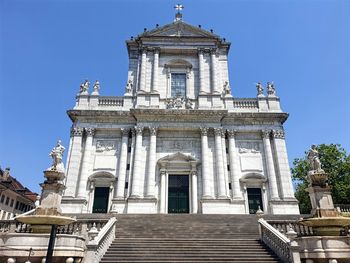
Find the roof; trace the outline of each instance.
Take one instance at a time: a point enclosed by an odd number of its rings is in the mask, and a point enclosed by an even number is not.
[[[33,202],[35,202],[38,195],[38,194],[31,191],[26,187],[25,187],[15,178],[8,174],[7,178],[3,178],[4,174],[5,176],[6,171],[1,168],[0,169],[0,185],[4,186],[5,188],[13,191],[27,199],[28,199]]]

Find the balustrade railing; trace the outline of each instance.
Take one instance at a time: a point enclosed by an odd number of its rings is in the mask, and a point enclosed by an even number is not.
[[[233,107],[239,109],[258,109],[258,101],[255,99],[241,98],[239,99],[233,99]]]
[[[343,213],[350,213],[350,204],[334,204],[335,207],[339,208],[340,212]]]
[[[277,255],[278,255],[281,260],[286,263],[295,263],[300,262],[300,256],[298,250],[298,246],[293,244],[292,245],[292,241],[263,219],[259,219],[258,222],[259,223],[260,239]]]
[[[114,107],[122,107],[123,105],[123,97],[99,97],[98,104],[99,106]]]
[[[301,236],[313,236],[314,234],[312,227],[301,225],[298,221],[294,220],[267,220],[267,221],[270,225],[281,233],[285,235],[289,231],[290,227],[296,232],[298,237]]]

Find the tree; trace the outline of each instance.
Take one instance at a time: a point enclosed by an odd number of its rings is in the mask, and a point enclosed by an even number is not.
[[[338,144],[319,144],[317,148],[322,166],[322,169],[329,175],[328,183],[332,188],[332,192],[333,202],[336,204],[350,204],[350,155],[347,155],[346,151]],[[309,164],[307,160],[307,152],[305,152],[305,156],[302,158],[296,158],[293,162],[293,167],[291,170],[293,179],[297,186],[295,195],[299,202],[300,212],[304,214],[310,213],[311,207],[309,196],[305,190],[308,186],[307,178],[307,174],[309,170]]]

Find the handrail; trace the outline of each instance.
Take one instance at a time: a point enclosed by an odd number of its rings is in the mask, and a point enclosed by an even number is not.
[[[99,262],[106,252],[115,237],[115,226],[117,221],[115,217],[112,217],[97,234],[97,232],[94,228],[91,228],[88,234],[92,239],[87,243],[87,252],[86,257],[84,262],[87,263],[92,263]]]
[[[286,263],[295,263],[300,262],[300,256],[298,252],[294,253],[298,246],[293,244],[293,249],[292,246],[292,241],[281,233],[267,222],[262,218],[258,220],[261,240],[277,255]]]

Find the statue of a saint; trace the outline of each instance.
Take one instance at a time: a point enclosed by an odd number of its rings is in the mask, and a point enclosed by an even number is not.
[[[132,80],[129,80],[127,83],[125,90],[126,95],[127,94],[131,94],[132,93],[132,89],[133,85]]]
[[[231,93],[231,89],[229,85],[228,81],[225,81],[223,87],[223,94],[225,95],[229,95]]]
[[[193,109],[193,103],[190,99],[186,99],[185,106],[186,109]]]
[[[275,95],[275,90],[273,82],[268,82],[267,85],[267,92],[269,96],[275,96],[276,94]]]
[[[88,80],[84,80],[86,81],[80,85],[80,94],[84,93],[88,93],[88,91],[90,83]]]
[[[99,81],[97,80],[96,80],[93,87],[93,93],[91,94],[95,95],[99,95],[100,85]]]
[[[311,171],[323,171],[321,167],[321,163],[319,158],[319,154],[316,148],[316,145],[312,145],[309,151],[307,156],[311,169]]]
[[[262,85],[259,81],[258,83],[256,83],[257,92],[258,94],[256,95],[260,96],[264,96],[263,95],[264,90]]]
[[[65,147],[61,145],[61,140],[59,140],[58,139],[57,144],[52,150],[49,155],[52,157],[53,161],[53,163],[49,170],[53,170],[57,171],[64,172],[64,166],[62,161],[63,157],[63,153],[65,149]]]

